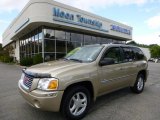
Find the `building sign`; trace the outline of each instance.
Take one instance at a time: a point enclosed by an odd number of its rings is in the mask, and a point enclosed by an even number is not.
[[[54,16],[62,18],[68,20],[72,20],[73,22],[74,18],[74,15],[60,10],[61,9],[55,8],[53,10],[53,14]]]
[[[77,15],[78,21],[78,22],[90,25],[95,26],[99,28],[103,27],[102,26],[102,23],[98,21],[86,18],[80,15]]]
[[[85,17],[82,15],[78,14],[74,14],[67,12],[64,11],[58,8],[53,8],[53,16],[54,16],[59,19],[59,21],[68,23],[81,26],[94,29],[103,31],[107,32],[105,31],[109,32],[106,30],[102,29],[102,22],[101,22],[97,20],[92,19]]]
[[[131,35],[131,31],[125,28],[115,25],[111,25],[111,30],[115,31],[126,34]]]

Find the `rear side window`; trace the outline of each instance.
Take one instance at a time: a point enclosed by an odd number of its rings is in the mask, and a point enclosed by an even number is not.
[[[134,53],[136,57],[136,60],[143,60],[144,59],[144,55],[142,51],[138,48],[132,48]]]
[[[136,58],[135,54],[134,53],[130,47],[123,47],[122,50],[123,48],[124,58],[124,62],[131,62],[135,60]]]

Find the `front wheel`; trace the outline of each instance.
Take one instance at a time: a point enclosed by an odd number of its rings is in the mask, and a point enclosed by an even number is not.
[[[74,87],[68,90],[65,94],[63,101],[61,110],[63,114],[67,119],[72,120],[70,119],[78,120],[84,117],[88,111],[90,106],[91,97],[90,96],[89,90],[87,88],[80,86],[76,86],[78,87]]]
[[[138,94],[142,92],[143,92],[144,87],[145,83],[144,75],[142,74],[138,74],[137,79],[133,87],[131,87],[131,89],[134,93],[138,93]]]

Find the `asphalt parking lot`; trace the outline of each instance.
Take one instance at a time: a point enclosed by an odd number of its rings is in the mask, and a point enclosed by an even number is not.
[[[138,95],[131,92],[129,88],[126,88],[98,98],[96,102],[88,114],[84,119],[85,120],[160,120],[160,63],[149,63],[149,67],[150,73],[143,93]],[[19,79],[21,75],[21,67],[16,65],[11,65],[0,63],[0,120],[63,120],[63,118],[60,113],[56,113],[41,111],[34,108],[27,104],[26,102],[19,93],[17,85]]]

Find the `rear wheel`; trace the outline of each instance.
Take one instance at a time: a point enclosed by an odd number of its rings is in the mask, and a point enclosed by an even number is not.
[[[63,114],[66,118],[70,120],[72,119],[76,120],[80,119],[84,117],[88,111],[90,106],[90,103],[91,99],[90,94],[88,89],[82,86],[78,86],[74,87],[68,90],[67,91],[65,94],[64,98],[63,98],[61,110]]]
[[[133,87],[131,87],[131,89],[134,93],[138,93],[138,94],[142,92],[143,92],[144,87],[145,83],[144,75],[142,74],[138,74],[137,79]]]

